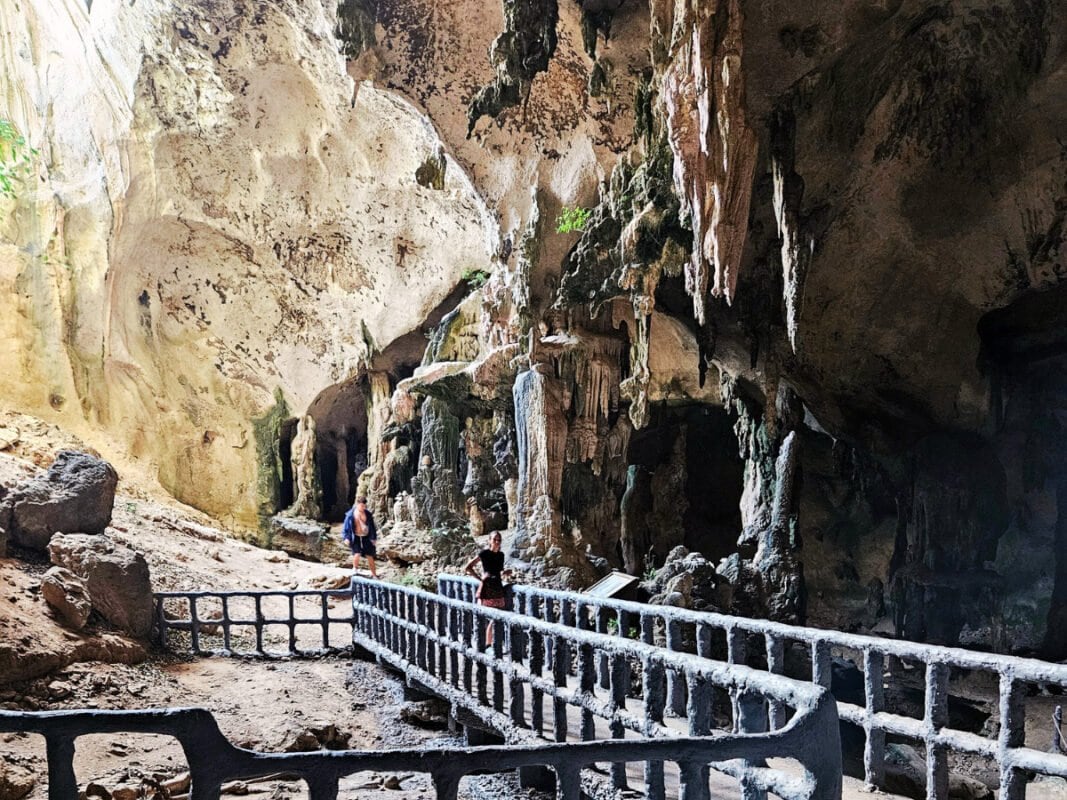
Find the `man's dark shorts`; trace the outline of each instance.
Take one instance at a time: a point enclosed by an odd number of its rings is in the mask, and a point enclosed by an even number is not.
[[[357,536],[353,537],[353,541],[350,545],[350,549],[353,555],[361,555],[367,557],[376,557],[376,549],[374,540],[369,536]]]

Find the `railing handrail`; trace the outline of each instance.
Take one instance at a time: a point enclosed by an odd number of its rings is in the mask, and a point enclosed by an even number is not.
[[[743,758],[750,749],[752,736],[689,736],[666,740],[611,740],[470,747],[437,746],[380,750],[317,751],[298,753],[263,753],[234,746],[222,733],[211,711],[195,707],[159,710],[109,711],[82,710],[31,712],[0,711],[0,732],[29,733],[44,736],[48,745],[49,797],[58,800],[78,795],[78,787],[73,768],[74,740],[80,736],[107,733],[130,732],[169,735],[178,740],[185,752],[191,778],[191,797],[195,800],[217,800],[223,783],[262,777],[283,772],[296,775],[307,782],[311,800],[326,800],[337,797],[337,781],[344,776],[370,770],[430,773],[441,798],[455,798],[460,777],[488,768],[502,771],[531,766],[549,766],[562,776],[576,773],[579,766],[602,762],[621,762],[654,759],[664,761],[724,761]],[[563,796],[576,797],[577,792]]]
[[[786,642],[810,647],[812,682],[830,688],[832,647],[862,653],[863,700],[861,705],[840,701],[836,707],[841,719],[864,729],[865,741],[863,758],[866,783],[877,788],[884,783],[886,735],[922,742],[926,750],[928,799],[947,797],[949,775],[947,752],[956,751],[994,758],[1000,769],[1001,797],[1007,800],[1021,799],[1029,771],[1067,777],[1067,756],[1027,747],[1025,733],[1027,684],[1053,684],[1067,688],[1067,664],[1056,664],[1033,659],[800,626],[721,614],[602,598],[532,586],[516,585],[513,589],[520,614],[544,614],[573,626],[594,624],[602,630],[609,614],[641,620],[641,638],[652,638],[656,621],[664,625],[668,649],[682,648],[681,625],[694,625],[698,652],[711,652],[712,630],[724,631],[730,663],[744,663],[748,635],[764,637],[768,673],[784,674]],[[992,737],[952,728],[948,710],[949,683],[951,667],[985,672],[999,679],[999,732]],[[890,656],[925,666],[925,696],[922,720],[888,710],[883,686]],[[462,596],[472,601],[476,582],[468,577],[442,574],[438,579],[438,590],[447,596]],[[627,635],[620,623],[617,636]],[[593,620],[584,618],[592,611]]]
[[[582,594],[515,583],[513,590],[516,595],[529,595],[584,604],[589,607],[604,607],[636,614],[657,616],[685,623],[715,625],[726,629],[739,628],[754,634],[767,634],[811,644],[830,640],[836,646],[864,651],[875,647],[883,653],[907,660],[918,660],[927,663],[949,663],[965,669],[983,669],[1011,674],[1018,680],[1067,684],[1067,665],[1011,655],[987,653],[961,648],[788,624],[774,621],[680,608],[675,606],[645,604],[632,601],[600,598]],[[440,574],[437,580],[477,587],[478,581],[468,576]]]
[[[665,666],[681,671],[690,671],[725,688],[753,689],[783,703],[815,705],[826,689],[809,683],[755,669],[745,665],[731,664],[692,654],[669,650],[636,640],[621,640],[616,636],[573,627],[483,606],[473,606],[469,603],[400,584],[380,584],[367,581],[367,586],[383,585],[408,597],[430,599],[437,603],[463,611],[474,609],[478,615],[490,620],[513,624],[517,615],[523,619],[526,627],[543,635],[565,638],[594,647],[598,652],[607,655],[634,655],[640,653],[654,658]],[[353,584],[366,580],[354,577]]]
[[[674,738],[680,735],[664,723],[664,680],[675,674],[688,685],[690,695],[689,736],[711,733],[713,690],[728,693],[733,704],[735,733],[744,743],[739,761],[720,762],[718,758],[702,758],[704,778],[683,769],[683,779],[692,783],[685,797],[707,798],[706,769],[710,767],[741,781],[745,798],[757,798],[766,790],[786,798],[840,798],[841,780],[836,704],[826,688],[659,647],[456,600],[410,587],[353,578],[353,599],[358,643],[449,702],[471,711],[504,735],[524,737],[542,729],[544,719],[539,710],[542,700],[552,700],[554,736],[561,741],[568,735],[567,709],[581,713],[581,739],[594,737],[593,717],[607,721],[613,738],[621,738],[627,728],[646,737]],[[778,757],[797,759],[805,769],[803,779],[761,761]],[[608,664],[607,700],[595,694],[595,672],[600,658]],[[767,704],[795,709],[792,716],[768,727]],[[629,664],[636,663],[642,671],[642,691],[634,696]],[[627,697],[644,699],[643,713],[635,716],[627,707]],[[662,766],[650,786],[659,786],[649,797],[663,798]],[[531,689],[531,722],[527,726],[523,687]],[[627,785],[615,765],[611,774],[617,788]],[[646,783],[650,766],[648,752],[636,759],[646,761]],[[492,645],[482,639],[485,631],[494,631]],[[510,686],[511,701],[505,703],[504,685]]]

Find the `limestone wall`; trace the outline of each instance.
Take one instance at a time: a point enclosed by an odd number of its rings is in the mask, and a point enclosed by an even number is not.
[[[176,497],[230,521],[251,524],[270,487],[270,454],[257,453],[256,426],[303,412],[322,389],[353,374],[367,354],[417,327],[471,268],[489,269],[499,241],[495,221],[465,175],[448,156],[442,189],[418,184],[415,171],[442,147],[431,123],[401,96],[350,79],[335,36],[335,2],[215,3],[97,0],[31,0],[0,6],[0,111],[39,151],[33,177],[0,207],[0,335],[1,401],[111,442],[149,468]]]

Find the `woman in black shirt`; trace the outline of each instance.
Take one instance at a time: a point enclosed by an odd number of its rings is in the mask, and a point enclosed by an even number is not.
[[[465,568],[465,572],[481,581],[476,597],[480,605],[492,608],[502,609],[506,606],[505,592],[502,577],[505,573],[504,566],[504,555],[501,551],[502,537],[501,532],[493,532],[490,536],[488,549],[483,550],[468,562]],[[480,561],[481,575],[474,570]]]

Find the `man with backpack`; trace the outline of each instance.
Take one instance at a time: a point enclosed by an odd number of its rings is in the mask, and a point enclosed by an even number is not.
[[[342,532],[342,541],[348,545],[353,555],[353,571],[358,570],[361,557],[367,557],[371,578],[377,578],[375,561],[376,553],[377,528],[372,514],[366,506],[366,497],[357,497],[355,506],[346,512]]]

